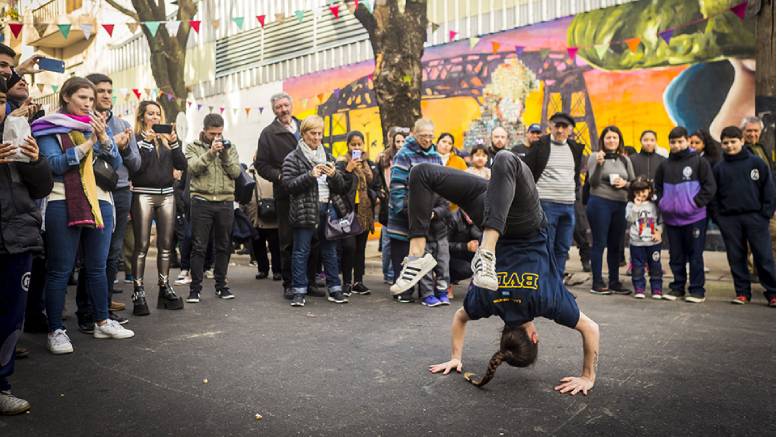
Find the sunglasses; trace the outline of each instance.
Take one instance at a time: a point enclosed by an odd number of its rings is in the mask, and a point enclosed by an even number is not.
[[[569,124],[562,122],[556,122],[553,127],[560,128],[566,128],[570,125]]]

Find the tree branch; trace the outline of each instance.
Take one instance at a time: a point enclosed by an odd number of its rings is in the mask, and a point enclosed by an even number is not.
[[[138,14],[130,9],[124,7],[117,3],[116,0],[105,0],[109,5],[121,13],[133,19],[137,22],[140,21]]]

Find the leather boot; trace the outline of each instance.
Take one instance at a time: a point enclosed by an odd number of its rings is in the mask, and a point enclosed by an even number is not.
[[[133,293],[132,297],[133,307],[133,315],[138,316],[146,316],[150,314],[146,299],[145,291],[143,285],[135,284]]]
[[[157,309],[178,310],[183,309],[184,305],[182,297],[176,295],[169,283],[169,281],[164,281],[164,283],[159,286],[159,294],[157,304]]]

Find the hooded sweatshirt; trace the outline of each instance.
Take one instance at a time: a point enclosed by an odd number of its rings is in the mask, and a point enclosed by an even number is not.
[[[707,217],[706,205],[713,199],[716,189],[716,183],[708,162],[690,149],[686,149],[675,153],[670,153],[669,158],[659,166],[655,178],[655,185],[659,208],[665,223],[671,226],[683,226],[697,222]]]

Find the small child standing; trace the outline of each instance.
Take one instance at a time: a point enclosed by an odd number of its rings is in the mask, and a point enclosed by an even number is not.
[[[658,207],[652,200],[653,190],[651,183],[641,175],[631,183],[629,190],[629,201],[626,206],[626,218],[629,228],[630,249],[632,270],[631,275],[635,293],[634,297],[638,299],[645,299],[646,282],[644,276],[644,270],[646,266],[650,276],[651,295],[653,299],[663,299],[662,286],[661,245],[662,227]]]
[[[488,151],[485,145],[477,144],[472,148],[470,153],[471,159],[471,166],[464,171],[482,177],[489,180],[491,176],[491,169],[486,166],[489,158]]]
[[[723,129],[721,136],[724,159],[715,166],[713,172],[718,188],[711,210],[721,232],[726,248],[727,257],[734,283],[736,296],[731,303],[738,304],[745,304],[751,301],[751,283],[747,265],[747,244],[751,247],[754,257],[754,265],[758,273],[759,281],[765,289],[765,296],[769,306],[775,307],[775,264],[769,239],[769,221],[775,211],[775,189],[773,179],[768,165],[743,147],[743,135],[741,130],[733,125]]]

